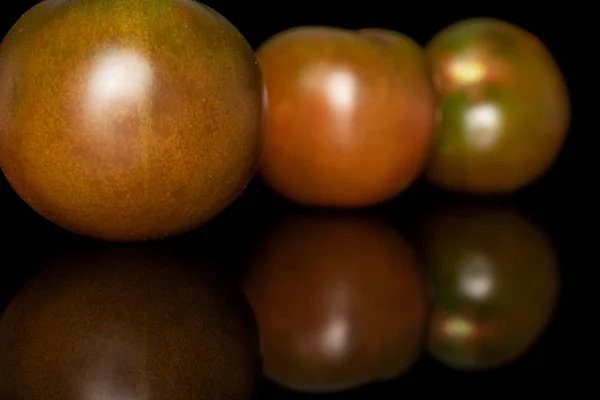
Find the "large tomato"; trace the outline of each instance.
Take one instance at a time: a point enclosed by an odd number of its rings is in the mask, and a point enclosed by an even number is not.
[[[439,123],[436,140],[426,174],[429,180],[439,186],[452,190],[484,194],[512,192],[528,184],[546,172],[558,155],[567,134],[570,117],[570,103],[566,85],[558,65],[542,42],[532,34],[510,23],[492,19],[471,19],[451,25],[436,35],[426,47],[434,82],[439,98]]]
[[[4,39],[0,48],[0,163],[5,176],[17,193],[37,212],[58,225],[77,233],[113,241],[134,241],[156,239],[189,231],[217,215],[239,195],[257,170],[262,150],[264,113],[264,86],[255,54],[237,29],[217,12],[191,0],[70,0],[48,0],[40,3],[23,15]]]

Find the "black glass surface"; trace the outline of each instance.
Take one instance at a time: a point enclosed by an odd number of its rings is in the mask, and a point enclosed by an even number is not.
[[[127,260],[138,269],[150,260],[190,266],[205,271],[207,276],[219,275],[218,284],[249,298],[263,335],[264,378],[256,398],[401,398],[409,388],[435,392],[446,389],[454,394],[477,387],[517,389],[526,386],[539,392],[565,387],[564,376],[574,364],[573,312],[576,308],[572,288],[584,266],[579,239],[587,211],[577,201],[585,197],[578,155],[586,145],[578,130],[575,111],[568,139],[560,156],[548,173],[521,191],[507,196],[481,197],[454,194],[432,187],[421,178],[394,200],[378,206],[354,211],[312,209],[295,205],[270,190],[258,177],[226,211],[204,226],[182,236],[144,244],[110,244],[78,236],[57,227],[34,212],[14,192],[4,177],[0,178],[0,225],[2,232],[2,277],[0,281],[0,310],[4,310],[26,285],[74,260],[79,269]],[[209,1],[205,2],[227,17],[255,47],[277,32],[296,25],[330,25],[350,28],[381,27],[402,31],[423,44],[444,26],[464,18],[486,15],[511,21],[535,33],[554,55],[567,79],[576,110],[575,62],[567,25],[576,19],[570,8],[545,6],[548,16],[499,3],[482,9],[458,4],[440,6],[377,1],[353,5],[347,2],[287,3]],[[17,2],[10,10],[2,5],[3,35],[33,2]],[[342,389],[321,395],[287,388],[292,385],[326,387],[335,380]],[[287,320],[279,326],[265,325],[273,312]]]

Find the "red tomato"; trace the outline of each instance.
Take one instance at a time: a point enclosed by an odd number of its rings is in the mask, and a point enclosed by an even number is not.
[[[269,107],[266,142],[261,169],[262,178],[275,190],[295,202],[310,205],[337,207],[354,207],[367,206],[387,200],[402,192],[422,172],[432,140],[434,125],[435,101],[423,51],[415,42],[400,33],[378,29],[354,31],[328,27],[299,27],[280,33],[263,44],[257,51],[267,88]]]

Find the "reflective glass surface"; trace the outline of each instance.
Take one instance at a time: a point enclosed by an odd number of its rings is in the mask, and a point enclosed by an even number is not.
[[[45,393],[37,399],[132,400],[195,398],[211,400],[334,398],[396,399],[409,393],[468,394],[480,398],[498,390],[527,388],[539,393],[569,386],[563,378],[578,368],[584,317],[574,298],[583,291],[573,288],[586,279],[591,263],[582,254],[584,227],[593,228],[584,187],[581,126],[574,111],[566,144],[547,172],[521,190],[505,195],[466,195],[434,187],[421,173],[400,195],[374,206],[342,209],[301,206],[273,191],[258,174],[229,207],[205,224],[183,235],[140,243],[112,243],[77,235],[57,226],[31,209],[0,173],[0,272],[0,400],[28,400],[3,398],[2,388],[10,387],[13,393]],[[443,27],[466,17],[489,16],[510,20],[536,33],[556,58],[568,83],[573,109],[577,108],[576,63],[554,19],[524,17],[521,9],[474,10],[470,7],[441,9],[428,5],[417,11],[396,12],[394,2],[331,6],[283,3],[206,1],[232,22],[255,49],[278,32],[299,25],[329,25],[353,29],[383,27],[406,33],[423,45]],[[496,144],[500,111],[484,107],[468,118],[465,136],[477,135],[481,149]],[[330,91],[341,114],[363,101],[351,75],[336,74]],[[10,13],[1,5],[5,33],[32,4],[23,4]],[[382,156],[372,153],[367,166],[356,163],[356,171],[372,175]],[[121,66],[118,73],[145,79],[144,73]],[[139,82],[122,79],[114,85],[133,91]],[[298,177],[292,173],[286,182],[275,167],[272,175],[285,184]],[[441,177],[450,169],[441,161],[436,172]],[[551,115],[546,122],[560,123],[562,116]],[[378,122],[362,120],[366,128]],[[555,11],[567,19],[567,10]],[[484,187],[493,180],[474,183]],[[224,181],[230,176],[219,169]],[[172,215],[184,216],[182,209]]]

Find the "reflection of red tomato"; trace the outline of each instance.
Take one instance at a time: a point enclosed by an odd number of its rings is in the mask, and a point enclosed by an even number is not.
[[[424,168],[433,137],[435,108],[434,94],[423,51],[415,42],[400,33],[379,29],[356,31],[322,27],[300,27],[283,32],[264,43],[257,52],[267,88],[269,105],[267,135],[261,170],[262,177],[272,188],[294,201],[306,204],[337,207],[361,207],[388,200],[407,188]]]
[[[566,86],[557,64],[542,43],[530,33],[509,23],[491,19],[472,19],[452,25],[436,35],[426,48],[440,104],[440,123],[430,163],[426,172],[428,179],[435,184],[453,190],[483,193],[497,193],[514,191],[528,184],[543,174],[557,157],[566,136],[570,117],[570,104]]]
[[[326,391],[348,389],[371,381],[392,378],[406,371],[420,355],[426,320],[426,298],[423,280],[412,251],[396,230],[382,223],[357,217],[331,217],[298,218],[290,220],[273,231],[249,272],[245,284],[245,290],[257,316],[262,338],[266,375],[285,387],[308,391]]]
[[[557,299],[559,282],[557,257],[549,240],[538,228],[528,221],[508,210],[473,209],[469,210],[453,210],[433,215],[424,225],[423,240],[430,277],[435,291],[434,314],[431,326],[430,350],[437,359],[455,368],[480,369],[495,367],[511,362],[523,354],[535,341],[548,323]]]

